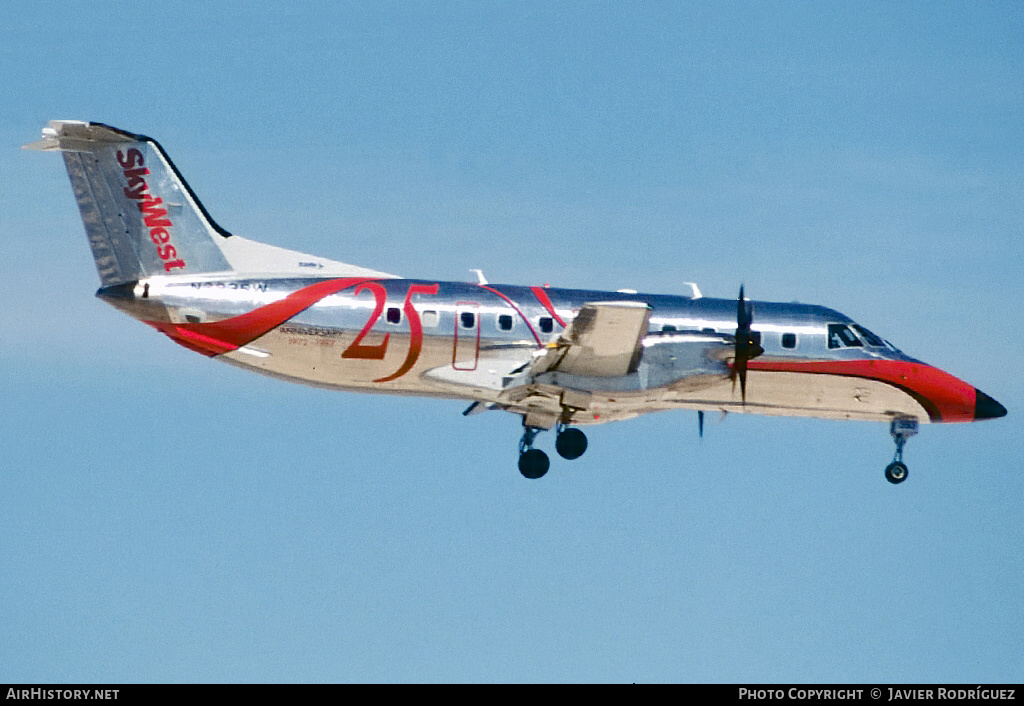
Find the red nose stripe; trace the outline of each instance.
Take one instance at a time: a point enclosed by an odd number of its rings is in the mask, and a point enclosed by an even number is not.
[[[973,421],[975,417],[976,391],[974,387],[943,371],[922,363],[886,360],[854,360],[850,361],[817,361],[797,362],[749,361],[748,366],[750,370],[807,373],[856,377],[880,381],[902,389],[919,401],[934,422],[954,422]]]
[[[217,355],[232,351],[247,344],[285,322],[324,298],[345,289],[370,280],[368,278],[342,278],[322,281],[293,292],[283,299],[261,307],[242,315],[211,323],[196,323],[176,324],[164,322],[146,322],[185,347],[209,356]]]

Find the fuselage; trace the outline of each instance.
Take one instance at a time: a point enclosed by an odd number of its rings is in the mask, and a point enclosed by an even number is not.
[[[736,331],[736,300],[715,298],[390,278],[259,277],[206,275],[195,277],[156,277],[100,290],[97,295],[197,352],[270,375],[306,384],[342,390],[452,398],[486,402],[514,412],[524,402],[513,393],[519,375],[554,342],[586,303],[636,301],[650,306],[649,328],[642,345],[653,354],[632,375],[613,379],[551,377],[538,383],[556,388],[583,388],[591,398],[585,410],[574,411],[573,424],[603,423],[665,409],[717,410],[763,414],[885,421],[911,417],[922,422],[957,422],[1003,415],[1006,409],[967,383],[907,355],[839,312],[822,306],[753,301],[753,329],[764,352],[751,362],[745,401],[729,376],[730,360],[653,360],[660,344],[697,339],[725,344]]]

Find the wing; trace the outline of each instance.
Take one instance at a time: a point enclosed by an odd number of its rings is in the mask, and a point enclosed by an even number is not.
[[[560,421],[586,425],[621,419],[668,407],[681,396],[720,382],[728,376],[728,359],[734,349],[732,336],[702,332],[648,332],[651,308],[643,302],[616,301],[586,303],[562,334],[544,349],[532,355],[526,350],[509,351],[507,359],[492,359],[474,371],[457,371],[445,365],[424,373],[427,379],[466,387],[469,398],[478,400],[464,413],[471,414],[498,408],[523,416],[526,427],[551,428]]]
[[[548,344],[548,350],[534,362],[530,372],[534,375],[551,372],[598,377],[619,377],[635,372],[643,351],[642,341],[647,334],[651,308],[643,302],[619,301],[586,304],[554,343]]]

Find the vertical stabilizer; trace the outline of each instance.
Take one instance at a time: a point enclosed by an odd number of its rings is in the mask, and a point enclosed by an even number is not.
[[[231,236],[213,222],[160,146],[153,139],[100,124],[75,121],[51,121],[43,133],[43,139],[25,147],[32,149],[61,151],[103,286],[116,285],[154,275],[207,273],[232,270],[217,241]]]
[[[359,276],[388,278],[394,275],[233,236],[215,223],[161,146],[154,139],[97,123],[77,121],[51,121],[43,131],[43,140],[24,146],[28,149],[62,152],[103,287],[123,284],[158,275],[197,275],[226,272],[267,276]]]

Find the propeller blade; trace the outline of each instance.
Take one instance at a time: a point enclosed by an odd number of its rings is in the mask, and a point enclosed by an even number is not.
[[[751,322],[751,310],[749,304],[745,302],[744,291],[744,287],[741,283],[737,305],[737,323],[739,328],[747,328],[748,330]]]
[[[699,438],[703,438],[704,420],[704,412],[700,410],[698,412],[698,422]]]
[[[733,366],[730,376],[733,382],[733,391],[738,378],[741,390],[741,397],[744,404],[746,395],[746,383],[749,360],[762,354],[763,350],[751,329],[753,318],[753,306],[744,297],[744,286],[741,284],[737,305],[737,326],[735,338],[735,352]]]

